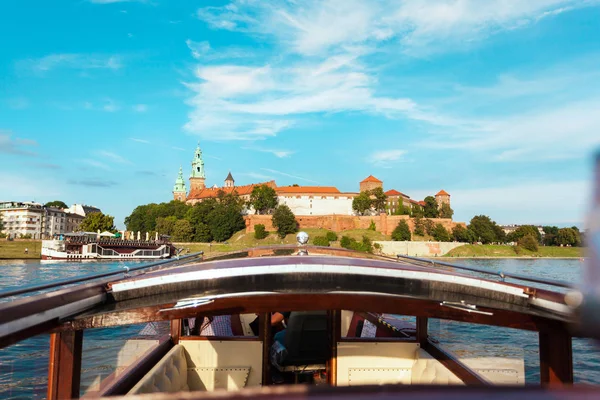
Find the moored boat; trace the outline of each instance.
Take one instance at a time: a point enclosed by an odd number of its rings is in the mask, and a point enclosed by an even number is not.
[[[42,240],[41,256],[43,260],[88,260],[92,259],[103,260],[148,260],[167,259],[175,254],[175,247],[169,242],[168,237],[158,237],[154,240],[128,240],[109,234],[102,234],[91,232],[72,233],[56,235],[52,240]]]

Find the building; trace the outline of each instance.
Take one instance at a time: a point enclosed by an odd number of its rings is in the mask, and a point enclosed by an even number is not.
[[[41,204],[32,202],[4,202],[0,204],[0,215],[2,219],[4,227],[2,233],[6,234],[9,238],[18,238],[25,237],[35,239],[41,239],[43,230],[42,227],[42,222],[44,218],[44,209]]]
[[[67,232],[66,227],[67,213],[63,210],[58,208],[50,207],[44,207],[42,217],[42,238],[52,238],[55,234],[59,234]]]
[[[99,208],[92,206],[81,204],[73,204],[72,206],[65,210],[65,212],[73,214],[77,214],[84,217],[91,213],[98,212],[102,212]]]
[[[274,189],[277,195],[279,204],[285,204],[297,215],[355,215],[352,206],[353,199],[360,193],[352,192],[343,192],[332,186],[277,186],[275,181],[256,183],[240,186],[235,186],[235,179],[230,171],[226,177],[222,187],[215,185],[207,188],[202,152],[198,144],[191,164],[190,189],[187,193],[181,166],[172,191],[173,200],[182,201],[192,205],[210,198],[216,198],[221,193],[235,193],[247,203],[250,199],[251,193],[256,186],[266,185]],[[396,213],[399,204],[408,209],[424,206],[424,202],[412,200],[409,196],[394,189],[385,192],[388,197],[387,207],[390,214]],[[359,188],[361,192],[379,188],[383,189],[383,182],[372,175],[359,182]],[[435,197],[441,199],[437,201],[450,203],[450,195],[441,190]],[[251,213],[255,212],[250,208],[246,208],[245,213]]]
[[[438,207],[440,207],[444,204],[446,204],[450,205],[450,194],[443,190],[440,190],[435,196],[436,201],[438,205]]]

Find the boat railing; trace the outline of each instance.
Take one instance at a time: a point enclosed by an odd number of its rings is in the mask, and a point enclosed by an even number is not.
[[[409,256],[398,254],[396,259],[400,260],[411,261],[426,264],[433,267],[439,266],[446,267],[489,275],[500,277],[503,282],[507,278],[523,281],[543,284],[553,286],[572,289],[577,288],[574,283],[558,280],[541,278],[525,275],[500,271],[493,271],[467,266],[429,259]]]
[[[172,263],[177,264],[181,261],[188,261],[203,256],[203,251],[179,257],[173,259],[169,259],[138,266],[122,266],[110,271],[63,279],[37,285],[32,285],[0,291],[0,299],[39,291],[47,289],[57,289],[63,286],[78,283],[86,282],[101,278],[120,275],[124,275],[133,272],[141,271],[155,267],[162,266]]]

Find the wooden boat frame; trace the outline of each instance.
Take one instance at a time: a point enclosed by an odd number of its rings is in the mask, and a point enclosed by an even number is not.
[[[228,314],[257,313],[260,319],[260,331],[257,337],[218,337],[217,340],[246,340],[263,342],[262,384],[267,387],[271,381],[269,357],[270,341],[270,311],[283,309],[293,311],[327,310],[330,335],[330,357],[327,363],[328,381],[334,387],[336,383],[337,344],[358,339],[341,336],[341,309],[359,312],[369,319],[369,312],[392,313],[416,317],[416,337],[392,339],[416,342],[466,384],[484,386],[490,384],[454,356],[443,349],[427,336],[428,318],[434,318],[539,332],[540,373],[542,386],[560,386],[573,384],[572,337],[577,335],[572,310],[566,305],[564,293],[503,281],[507,274],[499,274],[501,282],[455,272],[457,268],[490,274],[486,271],[444,263],[426,267],[430,260],[400,258],[396,259],[325,247],[304,246],[310,256],[295,255],[297,246],[277,246],[251,249],[230,254],[224,259],[197,261],[201,253],[157,263],[43,285],[0,292],[0,299],[47,289],[59,289],[0,304],[0,348],[46,332],[51,332],[48,378],[48,399],[79,398],[83,330],[159,321],[171,321],[171,333],[120,374],[104,380],[100,395],[123,395],[180,340],[182,319],[195,315],[199,310],[206,316]],[[569,284],[517,275],[517,279],[564,287]],[[197,300],[193,306],[181,306],[181,300],[190,298]],[[203,340],[202,336],[185,340]],[[381,324],[375,317],[372,322]],[[75,283],[80,285],[63,287]]]

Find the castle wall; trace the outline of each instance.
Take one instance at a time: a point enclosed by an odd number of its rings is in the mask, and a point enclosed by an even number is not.
[[[405,215],[397,216],[390,216],[386,214],[382,214],[375,216],[330,215],[317,216],[313,215],[305,216],[297,215],[296,218],[299,224],[299,229],[316,228],[320,228],[338,232],[354,229],[368,229],[372,220],[375,224],[376,231],[380,232],[386,235],[390,235],[401,220],[405,220],[410,228],[411,232],[414,231],[414,220]],[[272,224],[272,215],[249,215],[245,217],[246,223],[246,233],[254,232],[255,225],[260,224],[264,224],[267,231],[276,231]],[[431,219],[435,224],[440,223],[448,230],[452,230],[457,225],[466,225],[462,222],[455,222],[450,219],[438,219]]]

